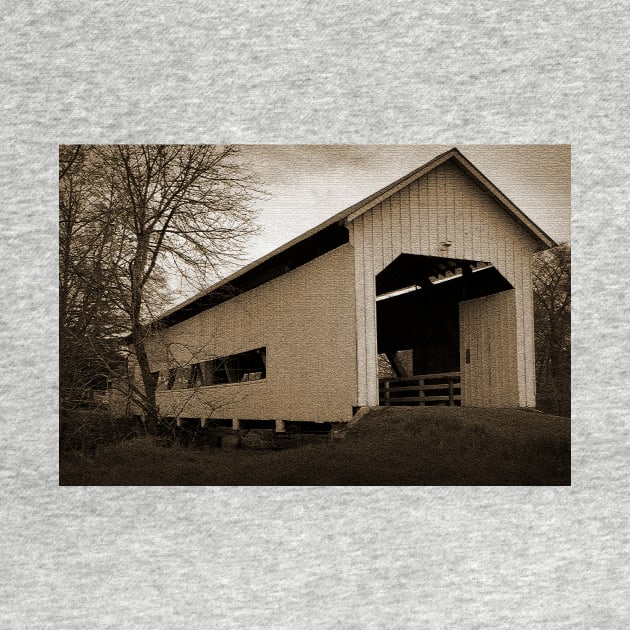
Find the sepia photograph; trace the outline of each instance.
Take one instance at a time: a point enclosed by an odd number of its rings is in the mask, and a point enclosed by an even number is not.
[[[630,297],[628,136],[630,63],[628,3],[556,3],[280,2],[43,2],[6,4],[2,24],[2,238],[3,320],[0,566],[0,627],[15,629],[357,630],[625,628],[628,624],[628,532]]]
[[[60,486],[228,485],[347,486],[571,485],[571,150],[567,145],[75,145],[59,146]]]

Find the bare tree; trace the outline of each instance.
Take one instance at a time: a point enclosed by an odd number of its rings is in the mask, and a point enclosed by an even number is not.
[[[108,372],[121,366],[121,357],[116,351],[116,339],[124,329],[125,320],[112,298],[110,287],[114,278],[114,268],[111,263],[109,222],[103,219],[94,200],[98,198],[98,176],[91,168],[89,148],[78,145],[61,147],[59,158],[59,201],[60,215],[59,248],[60,273],[59,278],[60,334],[60,389],[62,408],[72,407],[86,400],[95,387],[104,387],[108,377]]]
[[[569,245],[565,244],[543,252],[536,257],[534,263],[534,294],[535,328],[537,382],[539,406],[548,412],[565,415],[570,414],[571,321],[571,251]]]
[[[156,397],[156,382],[149,363],[145,342],[154,330],[151,322],[164,303],[159,300],[169,274],[184,276],[196,286],[208,281],[216,271],[239,257],[246,238],[254,232],[254,214],[250,202],[255,192],[254,182],[246,175],[236,159],[237,149],[231,146],[143,145],[85,146],[83,162],[83,181],[90,183],[78,194],[80,218],[88,223],[83,236],[93,233],[96,238],[86,247],[99,263],[91,282],[106,299],[110,314],[124,314],[126,327],[142,379],[140,402],[149,427],[153,428],[159,419]],[[62,180],[67,180],[71,167],[64,174],[62,165],[77,151],[72,147],[61,147],[60,170]],[[69,255],[74,263],[77,251]],[[74,231],[67,223],[62,229]]]

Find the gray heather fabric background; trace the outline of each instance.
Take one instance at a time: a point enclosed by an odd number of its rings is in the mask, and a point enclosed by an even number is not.
[[[2,319],[1,404],[0,628],[628,628],[628,586],[628,229],[629,7],[627,2],[479,2],[475,3],[271,2],[70,2],[4,3],[0,38],[2,130],[0,150]],[[62,488],[58,487],[56,230],[57,144],[87,142],[459,143],[569,143],[573,144],[574,349],[573,486],[560,488],[141,488]]]

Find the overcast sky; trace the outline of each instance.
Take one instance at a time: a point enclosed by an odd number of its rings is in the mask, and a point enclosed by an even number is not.
[[[241,147],[241,160],[260,178],[269,197],[256,203],[262,232],[250,242],[248,261],[258,258],[410,172],[455,145],[247,145]],[[556,241],[570,241],[570,145],[458,145],[458,149],[528,216]]]

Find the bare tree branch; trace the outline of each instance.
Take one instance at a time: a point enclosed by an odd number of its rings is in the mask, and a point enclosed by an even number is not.
[[[114,341],[130,331],[143,384],[142,408],[152,423],[158,418],[154,384],[145,343],[152,330],[146,323],[164,306],[168,271],[173,268],[194,283],[208,282],[217,269],[240,256],[245,239],[255,231],[252,203],[259,190],[235,159],[238,153],[235,147],[149,145],[85,146],[60,148],[60,301],[62,352],[63,385],[72,380],[69,366],[82,344],[105,364],[115,365],[121,354]]]

